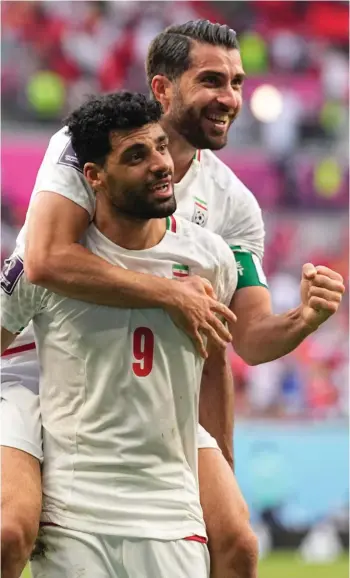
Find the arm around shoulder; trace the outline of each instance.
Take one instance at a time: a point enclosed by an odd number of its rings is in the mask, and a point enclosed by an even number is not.
[[[65,263],[68,268],[74,242],[78,244],[89,224],[89,214],[84,208],[62,195],[47,191],[42,191],[37,194],[30,208],[28,218],[26,237],[24,267],[29,282],[51,288],[55,288],[55,283],[61,273],[61,267]]]

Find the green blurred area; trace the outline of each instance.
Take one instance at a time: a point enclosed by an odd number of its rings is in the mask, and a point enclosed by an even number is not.
[[[282,552],[273,554],[260,563],[259,578],[348,578],[349,574],[349,563],[348,556],[345,555],[336,562],[329,564],[306,564],[297,558],[295,553]]]
[[[335,563],[321,565],[315,564],[305,564],[297,558],[295,554],[287,552],[276,553],[261,561],[258,578],[348,578],[349,574],[349,561],[346,554]],[[23,574],[21,578],[32,578],[28,567]]]

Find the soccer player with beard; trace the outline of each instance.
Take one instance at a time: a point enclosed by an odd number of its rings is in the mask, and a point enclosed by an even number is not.
[[[302,301],[299,307],[282,315],[274,316],[261,264],[263,253],[264,230],[260,209],[254,197],[239,180],[211,151],[225,147],[229,127],[242,107],[242,85],[244,74],[235,33],[226,26],[198,21],[169,28],[157,36],[150,47],[147,59],[147,72],[150,88],[164,108],[163,125],[170,137],[169,149],[175,162],[175,190],[178,214],[221,235],[231,248],[239,270],[239,283],[232,305],[239,321],[231,329],[235,349],[247,363],[256,364],[278,358],[292,350],[309,334],[337,310],[343,288],[341,276],[325,268],[316,268],[309,264],[303,267]],[[171,285],[171,281],[143,275],[113,267],[89,252],[78,243],[95,212],[95,196],[78,167],[69,138],[64,129],[52,137],[36,181],[26,226],[18,241],[23,244],[26,233],[25,268],[30,281],[71,297],[117,307],[164,307],[202,348],[199,329],[209,331],[208,324],[213,322],[203,287],[184,281],[180,290]],[[199,435],[199,475],[202,506],[208,534],[213,576],[217,578],[251,578],[256,576],[257,558],[256,540],[249,526],[248,513],[228,463],[232,464],[233,384],[222,346],[213,352],[206,361],[201,389],[200,422],[216,439],[228,462],[218,450],[213,439],[201,429]],[[3,456],[7,481],[4,494],[8,505],[3,514],[11,511],[16,520],[3,535],[26,544],[28,549],[37,527],[38,508],[20,488],[16,494],[12,491],[16,478],[13,463],[26,460],[36,472],[29,475],[31,491],[37,492],[40,485],[39,466],[33,457],[20,451],[21,444],[9,432],[1,439],[8,448]],[[228,337],[216,327],[223,342]],[[20,528],[20,538],[16,532],[12,528]]]
[[[33,577],[68,578],[115,578],[145,576],[152,578],[209,578],[209,556],[206,544],[206,532],[198,493],[197,442],[199,392],[204,361],[187,334],[173,323],[171,317],[161,308],[112,308],[65,297],[29,283],[23,271],[23,248],[17,248],[3,274],[1,297],[2,351],[33,318],[40,368],[40,405],[42,417],[44,449],[42,526],[38,542],[45,555],[34,554],[31,565]],[[221,237],[182,218],[173,216],[176,206],[172,180],[173,164],[168,148],[168,137],[159,124],[162,110],[159,102],[136,93],[125,92],[93,98],[74,112],[66,122],[82,172],[96,196],[96,212],[82,242],[93,253],[120,267],[171,279],[181,271],[207,279],[217,294],[216,312],[230,322],[234,317],[228,308],[237,284],[237,268],[229,248]]]

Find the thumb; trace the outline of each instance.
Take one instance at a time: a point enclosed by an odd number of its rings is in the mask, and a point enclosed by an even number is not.
[[[303,265],[302,272],[302,278],[311,281],[309,280],[313,280],[317,274],[317,271],[314,265],[310,263],[307,263]]]
[[[202,281],[203,281],[205,286],[205,290],[207,294],[208,295],[214,299],[217,299],[217,297],[214,290],[212,285],[208,279],[201,277]]]

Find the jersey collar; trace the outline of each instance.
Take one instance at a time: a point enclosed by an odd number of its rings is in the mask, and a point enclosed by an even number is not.
[[[202,150],[196,150],[196,151],[193,157],[192,162],[188,170],[180,182],[174,184],[174,189],[178,199],[178,195],[183,193],[184,194],[191,183],[196,177],[199,171],[202,154]]]
[[[177,223],[175,218],[174,215],[173,215],[166,217],[166,230],[172,232],[172,233],[176,233],[177,231]]]

